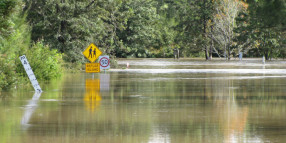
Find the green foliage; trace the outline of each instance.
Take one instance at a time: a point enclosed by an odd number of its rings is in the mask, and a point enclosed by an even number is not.
[[[62,61],[62,54],[60,54],[55,50],[50,50],[48,46],[44,46],[42,42],[37,42],[27,51],[26,56],[33,71],[37,78],[37,79],[42,80],[49,80],[57,78],[61,76],[62,72],[62,67],[61,69]],[[17,61],[17,73],[21,74],[22,76],[26,76],[26,73],[20,61],[18,59]]]
[[[3,59],[5,58],[0,58],[0,92],[2,89],[6,90],[10,88],[14,85],[15,85],[17,77],[15,70],[15,64],[11,61]]]
[[[208,36],[210,34],[210,30],[208,30],[210,26],[208,22],[209,21],[213,19],[214,8],[214,4],[212,0],[179,0],[174,3],[178,6],[176,6],[178,11],[179,11],[177,16],[178,24],[176,28],[178,31],[178,35],[176,35],[176,40],[177,44],[179,44],[182,49],[184,53],[192,51],[196,51],[196,53],[200,53],[202,50],[205,51],[206,59],[208,59],[208,47],[210,39]],[[183,54],[186,55],[192,55],[190,54]]]
[[[2,39],[6,37],[12,32],[13,21],[12,23],[11,17],[10,17],[13,12],[16,5],[16,1],[10,0],[1,0],[0,3],[0,40],[4,40]]]
[[[87,8],[88,4],[86,1],[59,1],[61,0],[34,1],[26,0],[27,6],[28,16],[28,20],[31,21],[32,29],[32,40],[35,42],[43,38],[44,40],[43,42],[51,47],[51,48],[56,49],[60,52],[65,54],[65,59],[70,62],[83,61],[84,59],[81,53],[97,35],[91,35],[97,31],[103,31],[100,26],[100,22],[96,16],[91,16],[90,14],[97,10],[93,5]]]
[[[285,33],[283,33],[284,28],[285,24],[285,18],[280,17],[286,14],[286,3],[282,0],[274,0],[270,1],[264,0],[258,1],[249,1],[249,6],[248,11],[241,13],[237,19],[239,23],[238,28],[234,30],[239,34],[237,37],[237,41],[241,47],[246,50],[255,51],[254,54],[260,56],[264,55],[268,61],[270,59],[273,57],[283,57],[285,56],[280,54],[283,53],[283,43],[282,38]]]
[[[95,1],[55,1],[51,0],[45,1],[36,1],[26,0],[28,13],[28,18],[33,28],[32,31],[32,37],[33,41],[43,38],[45,44],[47,44],[54,49],[58,49],[60,53],[65,53],[65,60],[72,62],[83,62],[84,59],[81,53],[91,42],[95,43],[105,54],[114,55],[118,57],[125,57],[129,56],[140,57],[149,57],[148,49],[153,47],[158,48],[163,45],[164,40],[169,41],[165,38],[171,35],[161,33],[162,29],[166,33],[168,29],[164,29],[160,17],[157,13],[156,7],[157,3],[153,0],[131,0]]]
[[[232,51],[239,51],[243,50],[246,56],[250,51],[258,55],[264,54],[270,57],[283,56],[283,38],[285,38],[286,12],[286,2],[283,0],[248,0],[249,8],[242,13],[246,16],[234,19],[240,9],[233,8],[232,5],[242,5],[248,7],[242,1],[230,0],[223,1],[203,0],[113,0],[104,1],[102,0],[97,1],[93,0],[47,0],[43,1],[39,0],[24,0],[25,4],[24,10],[27,14],[27,21],[29,21],[31,26],[31,38],[34,43],[42,39],[42,45],[47,45],[52,49],[57,49],[58,52],[63,53],[63,60],[77,64],[87,61],[81,53],[90,43],[96,44],[103,53],[115,57],[172,57],[172,48],[180,48],[181,55],[186,56],[201,56],[203,51],[207,60],[208,58],[208,52],[216,52],[219,56],[227,52],[230,56]],[[10,52],[11,55],[18,56],[23,53],[27,53],[26,49],[31,45],[29,32],[24,36],[23,30],[17,30],[12,27],[25,26],[17,23],[25,23],[25,18],[17,21],[16,18],[20,11],[22,11],[22,7],[13,8],[13,5],[19,5],[20,0],[4,0],[0,2],[1,22],[0,49],[4,53]],[[18,44],[18,37],[24,37]],[[22,29],[30,30],[27,26]],[[232,30],[237,26],[235,33]],[[8,36],[11,40],[5,40]],[[12,50],[6,49],[12,46]]]
[[[157,26],[159,24],[160,18],[156,11],[156,4],[157,3],[152,0],[134,0],[125,4],[124,7],[125,9],[129,9],[131,15],[130,16],[127,22],[126,29],[120,33],[120,38],[123,42],[126,47],[131,47],[131,51],[130,49],[128,55],[133,55],[136,57],[148,57],[149,53],[147,49],[149,49],[152,47],[159,47],[159,42],[158,42],[161,35],[161,34]]]
[[[73,63],[69,62],[63,62],[63,67],[65,71],[65,72],[76,73],[80,71],[85,68],[85,65],[81,64],[83,63],[77,62]]]
[[[26,22],[26,14],[22,10],[23,3],[19,0],[5,0],[0,2],[0,23],[1,27],[0,32],[0,90],[7,90],[20,83],[24,82],[30,82],[27,80],[22,80],[28,78],[22,78],[27,76],[20,61],[18,57],[24,54],[31,60],[30,63],[36,75],[39,79],[48,80],[57,77],[61,74],[61,64],[62,55],[58,54],[55,50],[50,51],[48,47],[43,45],[41,42],[38,42],[31,47],[30,38],[30,30],[29,26]]]
[[[21,2],[16,0],[5,0],[0,2],[0,23],[1,27],[0,32],[0,90],[2,89],[7,90],[14,86],[14,85],[18,83],[18,78],[19,78],[15,70],[16,68],[15,62],[16,62],[18,54],[25,48],[27,48],[29,43],[29,34],[25,33],[27,32],[27,26],[24,22],[25,17],[22,14],[21,16],[21,12],[20,8]]]

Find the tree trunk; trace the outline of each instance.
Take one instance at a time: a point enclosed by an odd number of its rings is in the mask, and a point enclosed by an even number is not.
[[[212,56],[214,44],[213,35],[213,24],[211,27],[211,42],[209,55],[209,59],[212,60]]]
[[[177,49],[177,59],[181,58],[180,57],[180,52],[178,48]]]
[[[207,34],[206,29],[207,31],[206,27],[207,29],[207,19],[205,14],[204,13],[203,20],[203,34],[205,35],[202,35],[206,38],[204,39],[207,40]],[[209,60],[208,51],[208,47],[205,43],[205,56],[206,60]],[[204,0],[204,1],[203,5],[204,3],[204,7],[202,8],[206,8],[206,0]]]
[[[208,49],[206,45],[205,48],[205,56],[206,60],[209,60],[208,51]]]
[[[212,60],[213,47],[213,40],[212,43],[210,46],[209,56],[209,60]]]
[[[230,47],[228,45],[228,60],[230,60]]]
[[[267,53],[269,52],[266,52],[268,51],[264,52],[265,58],[267,60],[269,60],[269,57]]]
[[[270,50],[269,60],[272,60],[272,47]]]

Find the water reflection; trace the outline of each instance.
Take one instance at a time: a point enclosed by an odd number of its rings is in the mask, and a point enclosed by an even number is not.
[[[102,101],[101,92],[104,92],[109,91],[110,83],[110,74],[99,74],[99,78],[100,79],[95,79],[94,75],[92,75],[92,79],[85,79],[85,87],[86,91],[85,92],[84,99],[85,105],[87,109],[88,110],[92,112],[93,112],[99,109],[101,102],[100,104],[101,99]],[[98,76],[96,77],[98,78]]]
[[[98,79],[86,79],[85,84],[86,91],[84,99],[86,107],[89,111],[93,112],[98,109],[99,109],[101,99],[100,92],[100,80]]]
[[[226,91],[218,92],[217,96],[215,91],[213,96],[216,96],[214,102],[216,106],[214,114],[215,113],[219,117],[218,121],[220,126],[220,130],[223,132],[223,136],[224,136],[223,142],[228,143],[241,142],[245,141],[246,131],[245,129],[247,125],[249,110],[247,106],[242,106],[237,104],[236,97],[236,90],[240,90],[238,88],[234,88],[233,85],[233,81],[229,81],[231,82],[225,82],[229,84],[227,87],[227,85],[223,87],[216,87],[218,88]]]
[[[32,98],[25,107],[25,110],[21,120],[21,124],[24,130],[25,130],[29,127],[28,125],[30,124],[28,124],[30,120],[30,119],[34,112],[37,108],[38,106],[38,102],[41,96],[41,93],[36,92],[33,96]]]
[[[285,74],[237,73],[225,73],[199,72],[153,73],[125,72],[121,72],[112,72],[105,74],[95,74],[92,79],[91,74],[82,73],[76,74],[68,74],[63,83],[52,87],[40,97],[35,95],[35,100],[30,100],[24,111],[24,116],[18,117],[23,114],[22,106],[27,104],[27,93],[10,100],[0,102],[0,131],[6,130],[4,134],[0,135],[0,143],[5,135],[10,136],[3,142],[65,142],[69,143],[84,142],[117,142],[121,143],[146,142],[184,142],[188,143],[211,142],[282,142],[286,140],[286,121],[286,87]],[[26,130],[19,131],[22,126],[29,126]]]
[[[110,87],[110,74],[100,74],[100,91],[109,91]]]
[[[154,128],[153,128],[149,138],[148,143],[170,143],[171,141],[169,134],[167,132],[163,132],[162,129]]]
[[[247,134],[247,130],[246,130],[249,112],[249,110],[247,106],[243,105],[239,105],[237,102],[237,96],[241,96],[239,90],[241,90],[235,83],[237,78],[231,78],[225,77],[225,79],[218,79],[209,81],[215,86],[207,93],[209,93],[213,95],[215,100],[213,101],[215,105],[214,112],[218,118],[219,128],[220,131],[222,131],[223,138],[223,142],[228,143],[244,142],[248,140],[245,140]],[[206,80],[206,83],[208,83],[208,80]]]

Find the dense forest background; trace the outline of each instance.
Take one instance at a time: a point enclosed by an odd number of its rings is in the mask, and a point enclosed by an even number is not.
[[[102,52],[115,58],[134,58],[138,57],[167,58],[173,57],[173,51],[178,49],[181,57],[202,57],[209,61],[214,57],[218,57],[229,59],[236,57],[241,52],[247,57],[260,57],[265,56],[267,60],[275,58],[284,58],[286,54],[286,0],[0,0],[0,89],[6,87],[15,83],[15,75],[20,77],[25,75],[18,59],[19,56],[25,54],[33,60],[31,66],[35,68],[42,79],[51,79],[58,76],[60,70],[60,65],[63,60],[72,63],[81,63],[85,62],[82,52],[90,43],[94,43],[100,48]],[[43,63],[48,66],[42,67]]]

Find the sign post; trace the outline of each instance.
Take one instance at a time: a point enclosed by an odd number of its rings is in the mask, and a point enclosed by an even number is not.
[[[242,61],[243,53],[244,52],[239,52],[239,60]]]
[[[83,51],[83,55],[92,63],[86,63],[86,72],[89,73],[93,73],[100,72],[100,64],[98,63],[94,63],[102,53],[98,48],[97,46],[92,43]]]
[[[30,81],[36,92],[41,93],[42,91],[40,86],[35,76],[29,63],[25,55],[21,56],[18,58],[21,60],[22,64],[23,65],[26,72],[30,80]]]

